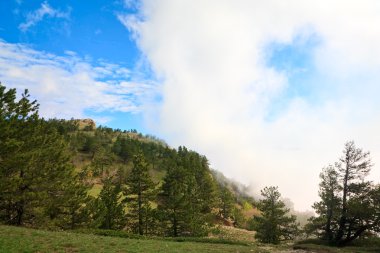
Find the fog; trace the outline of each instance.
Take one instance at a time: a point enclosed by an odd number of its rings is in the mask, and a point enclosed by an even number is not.
[[[380,23],[380,3],[376,1],[241,1],[202,1],[152,0],[142,1],[137,14],[119,14],[118,19],[134,34],[134,38],[154,74],[154,78],[159,84],[161,99],[154,104],[147,104],[144,112],[148,126],[152,131],[157,132],[172,145],[185,145],[207,156],[212,166],[226,175],[247,184],[256,193],[265,185],[277,185],[283,196],[292,199],[297,210],[308,210],[317,198],[319,175],[321,168],[338,160],[346,140],[355,140],[358,146],[371,151],[375,164],[380,160],[380,137],[377,133],[380,126],[378,95],[380,91],[379,79],[380,75],[380,33],[376,25]],[[379,168],[374,166],[371,177],[376,179],[380,177]],[[302,58],[295,59],[301,53]]]

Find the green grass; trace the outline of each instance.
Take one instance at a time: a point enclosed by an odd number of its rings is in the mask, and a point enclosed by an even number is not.
[[[100,193],[103,187],[103,185],[99,184],[94,184],[92,188],[90,189],[88,193],[90,196],[97,197]]]
[[[254,244],[244,241],[235,240],[224,238],[200,237],[168,237],[146,236],[141,236],[136,234],[132,234],[124,231],[116,230],[94,229],[79,229],[72,232],[78,233],[105,236],[117,237],[124,238],[132,239],[155,240],[161,240],[179,242],[189,242],[206,243],[221,244],[240,245],[247,246]]]
[[[180,242],[174,241],[174,239],[142,238],[124,238],[117,236],[103,236],[91,234],[64,232],[56,232],[8,226],[0,226],[0,253],[7,253],[20,252],[24,253],[33,252],[37,253],[48,252],[142,252],[184,252],[188,253],[195,252],[234,252],[267,253],[267,250],[260,248],[256,245],[247,245],[225,244],[221,241],[203,240],[202,239],[191,241],[191,239],[184,239]]]
[[[294,245],[294,249],[301,249],[309,251],[312,251],[316,253],[380,253],[380,238],[369,238],[371,239],[355,240],[351,245],[341,248],[329,246],[324,242],[320,240],[311,239],[298,242]]]

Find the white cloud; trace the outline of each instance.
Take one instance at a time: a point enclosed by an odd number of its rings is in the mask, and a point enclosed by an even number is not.
[[[45,1],[41,4],[40,8],[32,12],[29,12],[26,17],[26,21],[23,23],[19,24],[19,29],[24,32],[25,32],[31,27],[35,25],[44,19],[45,17],[52,18],[66,19],[66,20],[70,18],[70,9],[66,12],[55,9],[50,6],[47,1]]]
[[[115,111],[136,113],[144,110],[143,105],[155,91],[154,84],[136,80],[131,75],[129,70],[118,65],[100,61],[96,64],[88,60],[78,57],[74,52],[68,51],[64,57],[34,50],[25,45],[8,43],[0,40],[0,79],[4,86],[20,89],[28,88],[32,95],[40,104],[40,112],[43,117],[72,118],[79,118],[91,116],[91,112]],[[98,116],[98,123],[104,123],[111,118],[103,116]]]
[[[380,92],[380,33],[376,25],[380,23],[380,2],[374,0],[358,1],[313,1],[297,0],[289,1],[211,0],[207,1],[143,0],[138,15],[118,15],[119,20],[133,32],[140,48],[149,61],[158,78],[163,81],[162,93],[163,101],[161,106],[153,112],[159,115],[158,121],[152,128],[165,134],[169,142],[176,145],[185,144],[207,155],[215,168],[258,189],[266,185],[278,185],[284,196],[291,198],[298,209],[308,209],[317,197],[318,175],[322,167],[337,160],[345,141],[353,139],[361,146],[372,151],[375,162],[380,162],[380,135],[376,134],[380,126],[380,105],[377,97]],[[316,93],[317,102],[301,96],[291,98],[274,120],[269,121],[265,118],[271,110],[274,102],[284,98],[287,89],[297,84],[291,83],[287,74],[266,65],[267,45],[273,42],[291,44],[296,37],[305,32],[318,35],[322,42],[312,51],[313,74],[303,82]],[[379,167],[374,167],[373,178],[380,178]]]

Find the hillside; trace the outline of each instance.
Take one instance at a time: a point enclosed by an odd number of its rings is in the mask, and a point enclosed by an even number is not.
[[[120,230],[133,234],[161,236],[207,236],[213,226],[218,224],[243,228],[248,228],[253,217],[255,201],[245,193],[242,187],[211,170],[206,157],[183,146],[176,148],[169,147],[165,142],[153,136],[143,135],[135,130],[120,130],[96,125],[92,119],[77,120],[44,119],[39,116],[39,103],[29,100],[30,95],[26,89],[18,101],[15,89],[7,89],[0,85],[1,106],[0,133],[1,137],[0,176],[3,182],[0,186],[0,221],[4,224],[39,228],[71,230],[81,228]]]
[[[69,140],[72,153],[72,161],[78,172],[86,173],[86,181],[92,184],[89,194],[96,198],[103,187],[103,179],[109,175],[119,175],[123,181],[127,177],[133,166],[132,157],[141,149],[148,163],[149,169],[149,173],[156,184],[161,185],[167,170],[167,159],[168,153],[176,151],[167,145],[163,140],[151,135],[144,135],[134,130],[127,130],[113,129],[101,126],[96,127],[92,119],[86,119],[84,120],[73,120],[69,121],[57,120],[51,120]],[[227,178],[221,173],[215,170],[209,170],[214,182],[218,188],[226,188],[231,194],[231,213],[229,217],[220,217],[213,220],[218,224],[247,228],[249,219],[260,212],[255,207],[255,201],[247,192],[245,186]]]

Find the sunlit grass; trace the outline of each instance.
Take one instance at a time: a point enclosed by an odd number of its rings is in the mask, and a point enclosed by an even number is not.
[[[0,226],[0,252],[4,253],[23,252],[90,252],[181,252],[243,252],[264,253],[268,251],[255,245],[234,245],[219,243],[198,242],[188,241],[179,242],[163,239],[164,240],[154,239],[136,239],[115,237],[65,232],[56,232],[15,227],[5,226]]]

